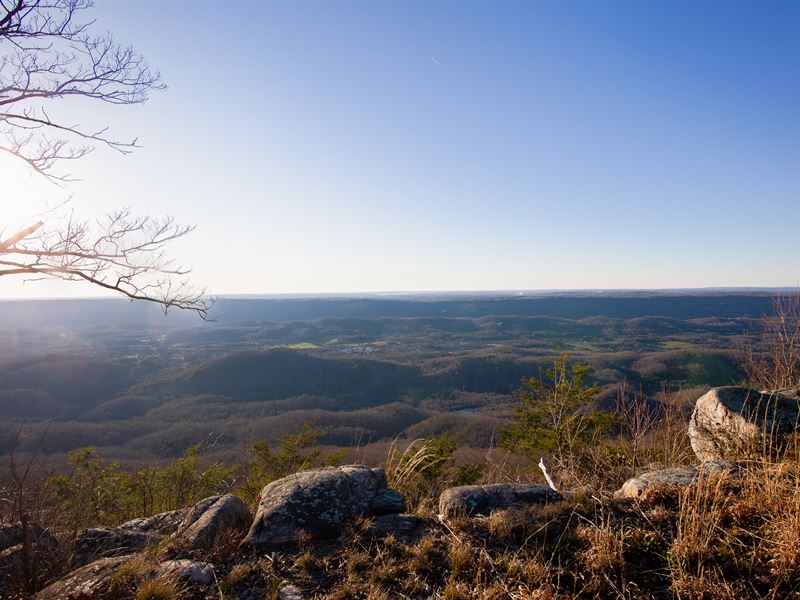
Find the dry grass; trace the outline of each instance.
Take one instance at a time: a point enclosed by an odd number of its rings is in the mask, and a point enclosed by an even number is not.
[[[173,576],[168,578],[163,578],[147,581],[140,585],[135,595],[135,600],[180,600],[186,595],[187,589]]]
[[[579,560],[583,561],[585,569],[591,574],[604,576],[621,571],[625,563],[624,558],[624,532],[619,529],[612,527],[611,520],[601,519],[599,523],[592,523],[579,526],[577,530],[577,537],[588,546],[578,554]]]

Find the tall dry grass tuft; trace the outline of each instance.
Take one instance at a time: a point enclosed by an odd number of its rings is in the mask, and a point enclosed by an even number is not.
[[[579,526],[576,533],[578,538],[586,544],[586,548],[579,553],[579,558],[589,573],[605,577],[621,570],[624,565],[624,530],[612,526],[610,517],[601,517],[599,522],[592,522]]]
[[[403,489],[417,477],[423,469],[427,467],[436,457],[429,443],[424,439],[417,439],[408,444],[401,451],[399,440],[395,439],[390,446],[386,461],[386,474],[390,485],[397,489]]]
[[[140,585],[135,594],[135,600],[180,600],[186,596],[188,590],[185,585],[181,584],[176,577],[167,577],[147,581]]]
[[[688,486],[681,494],[679,500],[676,537],[669,552],[670,565],[674,575],[696,574],[702,573],[705,562],[711,559],[722,530],[722,523],[731,494],[725,477],[707,476],[699,476],[695,485]]]

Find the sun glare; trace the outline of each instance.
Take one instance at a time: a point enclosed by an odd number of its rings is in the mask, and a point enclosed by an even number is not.
[[[3,184],[0,188],[0,231],[7,232],[12,229],[24,227],[32,221],[39,218],[48,205],[52,204],[65,195],[65,191],[34,172],[20,159],[7,155],[0,155],[0,180]]]

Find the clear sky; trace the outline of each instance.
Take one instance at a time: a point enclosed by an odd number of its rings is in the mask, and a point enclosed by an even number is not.
[[[171,215],[198,228],[172,250],[213,293],[284,293],[410,290],[490,290],[798,285],[800,274],[800,2],[576,2],[546,3],[144,2],[99,0],[94,10],[98,27],[135,46],[162,74],[170,88],[140,107],[68,106],[74,122],[107,124],[121,137],[138,136],[144,148],[125,158],[103,148],[70,167],[83,180],[62,190],[39,181],[9,159],[0,159],[3,181],[0,209],[5,222],[20,223],[42,203],[70,195],[75,213],[90,216],[127,204],[142,214]],[[0,296],[96,295],[89,287],[0,281]]]

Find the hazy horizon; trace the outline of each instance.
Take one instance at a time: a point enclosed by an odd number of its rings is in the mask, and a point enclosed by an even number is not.
[[[699,295],[720,293],[743,294],[800,293],[800,286],[723,286],[717,287],[673,288],[593,288],[505,290],[501,289],[423,290],[400,290],[321,292],[291,293],[230,293],[208,294],[212,297],[222,299],[287,299],[321,299],[332,298],[343,299],[371,297],[379,298],[424,296],[433,298],[450,296],[485,297],[498,296],[503,298],[572,295],[615,295],[656,294],[679,295],[683,293],[691,295]],[[14,296],[0,297],[0,302],[100,300],[117,300],[129,303],[131,301],[114,293],[102,295],[28,296]]]

